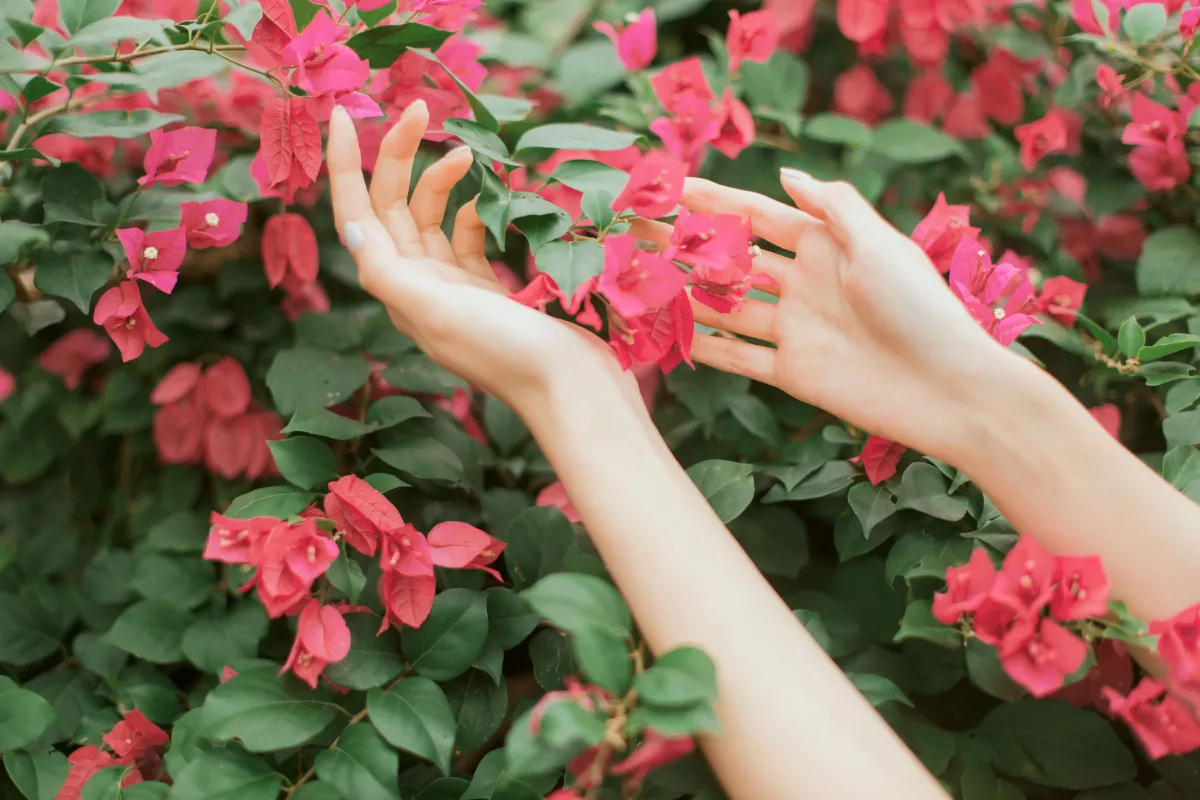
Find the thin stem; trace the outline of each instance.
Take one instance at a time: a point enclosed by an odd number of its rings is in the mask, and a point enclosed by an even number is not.
[[[240,45],[211,45],[192,42],[175,46],[148,48],[121,55],[81,56],[72,57],[52,62],[51,67],[55,69],[71,66],[104,63],[118,63],[125,64],[144,57],[170,52],[191,50],[217,53],[221,52],[240,51],[246,49]],[[0,70],[0,75],[29,73],[36,71],[25,68],[6,68]]]

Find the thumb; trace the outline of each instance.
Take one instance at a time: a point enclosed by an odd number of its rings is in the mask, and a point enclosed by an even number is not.
[[[802,171],[786,167],[781,169],[781,185],[799,209],[826,223],[834,235],[845,247],[856,241],[879,235],[888,225],[854,187],[844,181],[830,182],[821,181]]]

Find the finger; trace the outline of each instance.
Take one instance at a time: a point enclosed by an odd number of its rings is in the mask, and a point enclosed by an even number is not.
[[[372,205],[392,237],[399,252],[409,258],[425,257],[425,249],[417,226],[408,210],[408,197],[414,160],[428,124],[428,111],[425,102],[418,99],[408,106],[397,123],[388,131],[380,145],[380,151],[370,189]]]
[[[457,263],[466,271],[488,281],[496,281],[495,275],[486,256],[486,230],[476,211],[477,197],[460,208],[456,216],[451,245]]]
[[[689,178],[685,182],[681,203],[692,210],[704,213],[730,213],[749,218],[755,234],[780,247],[790,250],[794,247],[803,226],[813,223],[813,218],[805,212],[753,192],[729,188],[703,179]]]
[[[630,230],[639,240],[651,243],[662,251],[671,245],[672,226],[658,221],[637,218],[632,222]],[[792,260],[774,253],[755,248],[757,252],[752,261],[752,273],[764,273],[782,285],[793,265]],[[780,286],[763,285],[758,287],[763,292],[777,296],[780,292]]]
[[[692,298],[692,307],[695,320],[710,327],[764,341],[775,341],[774,330],[777,308],[773,303],[757,300],[746,300],[736,309],[727,313],[719,312]]]
[[[352,121],[343,109],[336,107],[331,117],[327,156],[327,161],[336,227],[359,268],[360,281],[366,290],[375,293],[385,282],[377,279],[387,271],[388,263],[394,265],[398,259],[396,248],[386,229],[374,213],[362,169],[357,137]],[[387,304],[390,298],[377,295]]]
[[[473,155],[468,147],[462,146],[449,152],[423,173],[413,194],[410,211],[420,233],[422,242],[429,257],[443,261],[453,261],[454,253],[441,228],[449,195],[454,186],[467,174],[473,163]]]
[[[691,357],[695,360],[720,370],[747,377],[753,380],[773,385],[775,380],[777,351],[771,348],[721,336],[697,334],[692,341]]]
[[[781,185],[796,204],[799,210],[825,222],[830,230],[846,248],[857,241],[867,241],[878,237],[886,231],[896,232],[894,228],[881,217],[870,203],[851,185],[843,181],[827,182],[819,181],[806,173],[792,168],[783,168],[781,172]]]

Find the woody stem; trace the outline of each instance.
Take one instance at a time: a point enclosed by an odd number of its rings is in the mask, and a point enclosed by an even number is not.
[[[240,51],[246,49],[240,45],[215,45],[193,42],[174,46],[168,46],[142,49],[126,54],[91,56],[76,56],[55,61],[46,69],[82,65],[105,63],[115,63],[126,64],[144,57],[170,52],[191,50],[216,53],[221,52]],[[0,75],[4,75],[35,72],[36,71],[24,68],[0,68]]]

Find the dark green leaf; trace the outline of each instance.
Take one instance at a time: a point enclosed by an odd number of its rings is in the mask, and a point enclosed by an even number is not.
[[[420,628],[405,628],[401,636],[404,655],[408,658],[415,672],[435,680],[448,680],[465,672],[482,650],[486,641],[488,628],[486,598],[482,593],[463,589],[449,589],[436,596],[431,612]]]
[[[504,552],[504,559],[515,589],[520,590],[531,586],[541,578],[561,569],[566,555],[576,540],[571,524],[558,508],[551,506],[536,506],[520,513],[507,527],[501,536],[509,545]]]
[[[94,22],[114,15],[121,0],[62,0],[59,4],[59,15],[67,32],[73,34]]]
[[[847,500],[862,527],[863,535],[869,537],[873,528],[888,518],[898,510],[896,502],[889,491],[883,485],[875,486],[865,482],[854,485],[848,493]]]
[[[239,739],[250,752],[267,752],[296,747],[310,740],[322,731],[335,717],[338,709],[334,704],[321,700],[320,696],[294,677],[277,675],[277,667],[272,666],[243,671],[217,686],[207,695],[202,708],[202,730],[205,735],[216,740]]]
[[[651,667],[637,676],[633,684],[642,702],[666,708],[685,708],[700,703],[710,703],[715,699],[717,690],[715,668],[710,658],[702,650],[692,647],[678,647],[660,656]]]
[[[913,703],[895,683],[887,678],[880,675],[860,673],[846,673],[846,676],[873,706],[878,706],[891,701],[895,701],[912,708]]]
[[[351,603],[357,603],[366,583],[366,578],[358,562],[349,557],[347,549],[343,549],[326,574],[329,582],[349,599]]]
[[[290,414],[301,408],[326,407],[338,404],[359,389],[371,374],[371,365],[362,356],[341,354],[331,351],[304,347],[279,352],[265,379],[280,413]]]
[[[176,778],[170,794],[171,800],[256,800],[274,800],[279,794],[282,784],[282,776],[263,760],[249,754],[232,749],[202,752],[185,767]]]
[[[316,775],[335,788],[345,797],[360,800],[399,800],[400,796],[397,777],[399,762],[398,754],[390,748],[371,724],[363,722],[347,727],[339,737],[337,747],[320,753],[315,760]]]
[[[534,253],[537,269],[553,278],[558,287],[569,301],[582,284],[591,278],[599,276],[604,266],[604,251],[595,240],[584,239],[570,242],[562,241],[551,241],[538,248]]]
[[[249,519],[261,516],[283,519],[299,513],[309,506],[313,496],[291,486],[270,486],[253,490],[234,499],[223,514],[231,519]]]
[[[145,660],[157,663],[171,663],[183,660],[182,643],[184,633],[193,620],[191,613],[159,600],[142,600],[129,607],[117,618],[112,627],[104,637],[104,642]]]
[[[485,163],[497,162],[516,167],[522,166],[517,162],[510,160],[507,147],[499,136],[491,130],[470,120],[451,118],[443,122],[443,129],[458,138],[474,152],[483,157]]]
[[[907,605],[899,630],[894,637],[897,642],[907,639],[922,639],[946,647],[962,647],[962,635],[956,628],[942,624],[933,617],[930,600],[914,600]]]
[[[51,751],[34,754],[18,751],[8,752],[3,755],[3,760],[7,773],[17,788],[27,800],[54,800],[67,775],[70,766],[65,755],[57,751]]]
[[[293,415],[287,426],[282,429],[282,433],[306,433],[337,440],[353,440],[376,431],[376,427],[341,415],[320,407],[298,409]]]
[[[70,300],[85,314],[90,312],[92,295],[108,281],[113,269],[113,261],[104,253],[97,250],[69,253],[53,253],[39,260],[34,277],[34,285],[44,292]]]
[[[1126,357],[1136,357],[1145,343],[1145,334],[1135,317],[1130,317],[1121,326],[1118,332],[1117,339],[1119,348]]]
[[[392,396],[382,398],[371,405],[367,412],[364,421],[378,430],[390,428],[412,419],[419,418],[427,418],[431,416],[416,398],[404,396]]]
[[[213,594],[214,570],[212,564],[192,556],[176,556],[153,553],[147,553],[136,560],[130,585],[146,599],[160,601],[182,609],[191,609],[201,604]]]
[[[379,69],[390,68],[408,48],[439,48],[453,32],[417,23],[408,22],[403,24],[378,26],[361,32],[351,37],[345,44],[361,57],[367,60],[371,67]]]
[[[36,741],[57,717],[57,713],[51,704],[36,693],[20,688],[9,678],[0,675],[0,753],[20,749]]]
[[[225,613],[215,612],[197,619],[184,633],[181,647],[184,656],[200,669],[212,674],[220,675],[224,668],[254,657],[257,653],[259,643],[267,634],[269,621],[263,608],[257,601],[245,601]]]
[[[895,493],[898,508],[912,509],[936,518],[949,521],[960,520],[966,513],[970,502],[965,497],[948,495],[948,483],[944,475],[933,465],[923,462],[917,462],[909,466],[905,471]]]
[[[381,619],[373,614],[365,613],[346,614],[345,619],[351,635],[351,649],[346,658],[327,667],[324,673],[331,681],[351,689],[364,690],[382,686],[396,677],[404,670],[405,662],[401,652],[401,640],[399,635],[391,626],[378,636]]]
[[[555,123],[540,126],[527,131],[518,142],[515,151],[519,153],[529,149],[572,150],[592,150],[601,151],[625,149],[642,138],[638,133],[617,131],[579,123]]]
[[[316,488],[338,478],[339,474],[335,457],[329,446],[315,438],[304,436],[295,436],[283,440],[267,442],[282,477],[302,489],[308,490]]]
[[[367,708],[371,721],[387,741],[395,747],[432,762],[445,774],[450,773],[450,764],[456,732],[456,723],[450,704],[441,688],[431,680],[418,676],[404,679],[391,690],[372,689],[367,698]]]
[[[110,137],[121,139],[132,139],[145,137],[150,131],[162,128],[172,123],[182,121],[184,117],[177,114],[166,114],[146,109],[139,109],[131,111],[102,111],[89,113],[67,114],[56,117],[43,129],[43,133],[62,133],[79,138]]]
[[[464,469],[461,461],[454,451],[438,440],[423,436],[392,447],[376,449],[372,451],[376,457],[400,471],[417,479],[458,483],[463,479]]]
[[[871,145],[874,151],[900,164],[917,165],[940,161],[955,155],[964,155],[964,150],[960,142],[926,124],[905,119],[893,119],[875,129]]]
[[[607,581],[591,575],[568,573],[557,573],[543,578],[519,595],[539,614],[560,629],[570,634],[590,630],[603,631],[617,638],[628,637],[631,632],[631,619],[628,608],[617,590]]]
[[[1193,268],[1200,262],[1200,234],[1189,227],[1168,227],[1153,232],[1146,239],[1136,270],[1138,292],[1146,297],[1163,296],[1200,294],[1200,272]]]
[[[709,460],[694,465],[686,470],[689,476],[708,500],[723,523],[728,523],[739,516],[752,502],[754,494],[753,465],[721,460]]]

